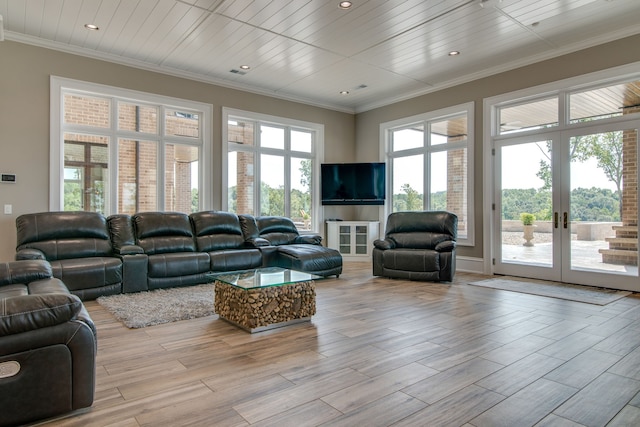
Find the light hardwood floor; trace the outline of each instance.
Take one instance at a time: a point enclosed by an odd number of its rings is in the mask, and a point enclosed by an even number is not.
[[[86,304],[98,328],[98,348],[96,398],[92,408],[41,424],[49,426],[325,426],[635,426],[640,425],[640,296],[632,295],[604,307],[471,286],[469,282],[487,277],[458,272],[452,285],[373,278],[369,263],[347,263],[339,279],[331,278],[317,282],[317,313],[311,322],[251,335],[214,316],[135,330],[126,329],[94,301]]]

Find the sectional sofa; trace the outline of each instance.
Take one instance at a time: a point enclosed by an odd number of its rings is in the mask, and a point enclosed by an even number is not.
[[[210,272],[241,270],[270,266],[276,266],[306,271],[323,276],[340,275],[342,271],[342,258],[339,252],[321,245],[321,237],[317,235],[300,235],[293,222],[285,217],[257,217],[220,211],[206,211],[189,214],[170,212],[142,212],[131,216],[119,214],[107,217],[93,212],[43,212],[20,215],[16,220],[17,234],[16,260],[47,260],[51,265],[53,277],[60,279],[72,293],[84,300],[94,299],[102,295],[133,292],[162,288],[206,283]]]

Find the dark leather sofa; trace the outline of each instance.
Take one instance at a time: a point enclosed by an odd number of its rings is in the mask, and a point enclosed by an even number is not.
[[[374,248],[372,252],[373,262],[373,275],[378,276],[411,280],[434,281],[452,281],[455,273],[455,265],[457,230],[458,217],[454,214],[444,211],[413,211],[409,212],[396,212],[388,215],[384,239],[374,240]]]
[[[50,264],[43,260],[23,260],[0,264],[0,426],[18,425],[93,405],[95,381],[96,332],[93,322],[79,298],[69,292],[66,286],[59,279],[53,278]]]
[[[207,211],[188,214],[173,212],[142,212],[131,216],[120,214],[105,218],[98,213],[80,212],[47,212],[23,215],[17,218],[18,240],[16,259],[44,259],[52,263],[53,275],[68,285],[70,291],[83,299],[93,299],[101,295],[142,291],[153,289],[206,283],[210,272],[229,271],[274,266],[293,268],[324,276],[341,274],[342,258],[339,252],[321,245],[321,237],[300,235],[290,219],[282,217],[246,217],[223,211]]]

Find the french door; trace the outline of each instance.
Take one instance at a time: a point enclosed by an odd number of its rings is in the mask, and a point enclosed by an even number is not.
[[[495,273],[636,291],[640,291],[640,282],[638,276],[638,246],[637,223],[638,213],[637,168],[638,122],[622,122],[611,124],[525,136],[506,137],[494,141],[494,171],[493,260]],[[532,214],[535,218],[531,227],[523,225],[522,214]]]

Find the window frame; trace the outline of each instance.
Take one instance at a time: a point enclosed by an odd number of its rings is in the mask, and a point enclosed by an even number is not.
[[[118,139],[129,138],[158,142],[157,187],[157,210],[164,211],[166,203],[164,195],[165,183],[165,146],[172,144],[199,147],[198,169],[199,211],[212,207],[211,137],[212,121],[212,105],[195,101],[154,94],[55,76],[50,76],[50,164],[49,209],[53,211],[64,210],[64,132],[74,132],[86,134],[98,134],[109,138],[109,188],[113,189],[105,205],[105,215],[118,213]],[[110,108],[110,123],[108,128],[102,128],[96,133],[96,128],[79,125],[64,125],[64,98],[65,94],[78,94],[109,99],[111,103]],[[118,102],[128,102],[137,104],[158,106],[158,116],[157,133],[135,132],[117,129]],[[200,134],[196,139],[165,134],[164,117],[166,109],[182,109],[201,115]]]
[[[255,138],[255,144],[251,146],[244,146],[242,151],[253,152],[255,165],[254,176],[254,205],[257,213],[260,209],[261,195],[260,189],[261,163],[260,156],[264,154],[281,156],[284,152],[285,159],[300,158],[300,154],[304,154],[313,161],[313,171],[311,195],[312,214],[311,230],[300,230],[300,234],[321,234],[323,219],[322,207],[320,201],[320,165],[324,160],[324,124],[309,122],[288,118],[275,116],[231,108],[222,107],[222,186],[221,190],[222,198],[222,210],[228,211],[228,174],[229,170],[228,159],[229,150],[233,145],[229,143],[228,130],[228,121],[235,119],[242,119],[256,123],[254,133],[259,134],[260,125],[266,125],[272,127],[285,129],[285,145],[284,149],[268,147],[261,147],[259,135]],[[313,132],[311,153],[291,150],[291,140],[290,135],[292,131]],[[290,185],[290,171],[285,166],[285,192],[289,191],[288,184]],[[285,203],[285,211],[289,211],[290,207]]]
[[[380,124],[381,146],[381,156],[388,165],[387,170],[387,198],[389,202],[385,203],[384,210],[385,218],[393,211],[393,159],[415,155],[422,155],[425,159],[423,167],[423,179],[424,183],[423,206],[427,203],[430,183],[430,169],[429,164],[431,154],[466,148],[467,166],[467,201],[467,238],[458,238],[457,243],[462,246],[475,246],[475,215],[474,192],[474,147],[475,143],[474,128],[474,101],[462,104],[391,121]],[[465,142],[455,142],[447,144],[431,144],[429,132],[432,123],[458,115],[466,114],[467,122],[467,137]],[[392,151],[392,132],[408,128],[421,123],[424,127],[424,146],[398,151]]]

